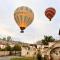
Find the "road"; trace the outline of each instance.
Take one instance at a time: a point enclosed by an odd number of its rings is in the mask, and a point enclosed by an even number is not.
[[[4,57],[0,57],[0,60],[10,60],[12,58],[21,58],[18,56],[6,56]]]

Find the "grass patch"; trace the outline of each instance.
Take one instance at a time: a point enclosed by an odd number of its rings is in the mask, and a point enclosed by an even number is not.
[[[25,57],[21,58],[11,58],[11,60],[35,60],[33,58],[29,57]]]

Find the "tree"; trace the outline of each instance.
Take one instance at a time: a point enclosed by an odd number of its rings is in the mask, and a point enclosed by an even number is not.
[[[0,46],[0,50],[1,52],[1,48]]]
[[[9,51],[9,55],[13,54],[12,53],[12,47],[11,46],[7,44],[7,45],[4,50],[7,51]]]
[[[7,36],[7,41],[13,40],[11,38],[11,36]]]
[[[39,49],[37,55],[37,60],[42,60],[42,58],[41,51]]]
[[[11,49],[12,51],[11,46],[8,45],[5,47],[6,51],[11,51]]]
[[[16,51],[20,51],[20,57],[21,55],[21,46],[17,44],[13,47],[13,49],[15,52],[16,55]]]
[[[6,40],[5,36],[4,38],[3,36],[3,40]]]
[[[1,41],[3,39],[1,38],[0,38]]]
[[[42,43],[45,45],[48,45],[49,42],[54,42],[56,40],[51,36],[44,36],[44,39],[42,39]]]

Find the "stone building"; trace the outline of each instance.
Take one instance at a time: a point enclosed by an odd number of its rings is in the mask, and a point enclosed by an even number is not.
[[[40,49],[41,53],[42,53],[42,57],[44,57],[46,54],[49,58],[50,60],[52,57],[52,60],[60,60],[60,40],[58,40],[54,42],[49,42],[49,45],[42,45]]]

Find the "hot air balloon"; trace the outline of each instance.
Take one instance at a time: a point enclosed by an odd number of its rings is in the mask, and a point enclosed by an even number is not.
[[[21,34],[22,33],[24,32],[24,28],[25,30],[32,22],[34,18],[34,14],[32,10],[29,8],[25,6],[20,6],[22,7],[19,7],[15,10],[14,15],[15,20],[21,30]]]
[[[56,10],[54,8],[50,7],[51,8],[47,8],[45,11],[45,15],[51,22],[51,19],[55,16]]]
[[[60,34],[60,28],[59,30],[59,36]]]

